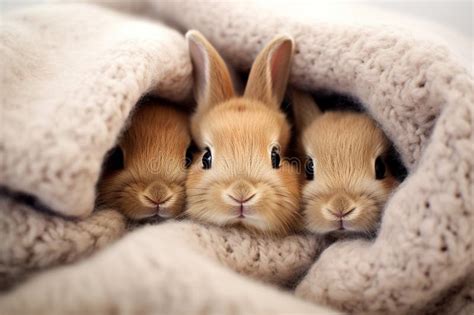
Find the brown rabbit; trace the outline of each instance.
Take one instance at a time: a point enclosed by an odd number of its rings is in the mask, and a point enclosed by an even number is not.
[[[191,120],[192,135],[202,153],[191,167],[187,181],[188,215],[195,219],[223,226],[241,226],[264,233],[275,234],[284,234],[294,229],[298,222],[299,196],[300,187],[296,170],[284,159],[290,136],[290,128],[285,116],[280,110],[280,104],[285,93],[293,50],[293,42],[291,38],[283,36],[278,37],[268,44],[258,56],[252,67],[243,97],[236,96],[227,67],[221,57],[207,40],[198,31],[191,31],[186,34],[195,73],[195,95],[197,103],[197,109]]]
[[[321,113],[311,96],[294,90],[290,93],[293,105],[295,119],[299,135],[300,150],[306,155],[305,172],[307,180],[303,190],[303,210],[306,228],[317,233],[326,233],[335,231],[365,233],[370,234],[376,230],[381,216],[381,211],[392,190],[399,184],[390,171],[385,162],[390,146],[389,141],[382,131],[368,115],[362,113],[338,111]]]
[[[186,153],[191,141],[189,126],[189,120],[186,114],[168,106],[165,106],[161,104],[149,103],[138,106],[133,116],[129,127],[122,136],[119,142],[119,149],[123,155],[123,168],[106,173],[98,184],[98,207],[117,208],[129,218],[137,220],[155,216],[166,218],[177,216],[184,210],[185,196],[185,182],[187,173],[186,164]]]

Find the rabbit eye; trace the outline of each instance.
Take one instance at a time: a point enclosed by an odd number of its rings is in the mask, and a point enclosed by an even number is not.
[[[103,164],[103,173],[107,173],[124,169],[125,165],[124,153],[120,146],[116,146],[107,153],[107,157]]]
[[[203,169],[210,169],[212,164],[212,155],[210,150],[207,146],[205,149],[205,152],[202,158],[202,161]]]
[[[185,167],[188,168],[191,166],[193,159],[194,153],[195,153],[197,149],[194,143],[191,143],[188,147],[185,154]]]
[[[314,162],[312,158],[308,157],[307,157],[305,165],[305,169],[306,179],[309,180],[313,180],[314,178]]]
[[[272,148],[271,155],[272,166],[274,169],[278,169],[280,166],[281,158],[279,150],[279,148],[275,146]]]
[[[384,162],[381,156],[378,156],[375,161],[375,176],[376,180],[380,180],[384,178],[385,176],[386,171],[386,167]]]

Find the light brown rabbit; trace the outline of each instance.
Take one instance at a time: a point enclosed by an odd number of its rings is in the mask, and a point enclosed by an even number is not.
[[[356,112],[338,111],[321,113],[311,96],[302,92],[292,90],[290,94],[293,106],[295,119],[299,135],[300,148],[304,153],[306,162],[304,168],[307,180],[303,190],[303,211],[306,229],[318,233],[326,233],[335,231],[371,234],[376,230],[380,220],[383,207],[391,192],[399,184],[386,165],[386,160],[390,145],[389,141],[382,131],[368,115]]]
[[[284,158],[290,137],[290,128],[285,116],[280,110],[280,104],[285,93],[293,50],[293,42],[291,38],[283,36],[278,37],[268,44],[258,56],[252,67],[243,97],[236,97],[228,70],[223,60],[207,40],[198,31],[191,31],[186,34],[195,73],[195,95],[197,103],[197,109],[191,120],[191,128],[193,137],[202,152],[191,167],[187,181],[188,215],[195,219],[223,226],[241,226],[264,233],[273,234],[286,234],[297,226],[299,215],[299,198],[300,190],[297,172]]]
[[[185,197],[186,163],[190,164],[189,157],[186,157],[191,140],[189,128],[189,120],[186,114],[168,106],[164,106],[160,100],[160,103],[148,102],[138,107],[131,120],[129,128],[123,134],[118,145],[118,155],[123,154],[123,165],[111,171],[107,171],[98,185],[98,207],[117,208],[129,218],[138,220],[154,216],[165,218],[174,217],[184,211]]]

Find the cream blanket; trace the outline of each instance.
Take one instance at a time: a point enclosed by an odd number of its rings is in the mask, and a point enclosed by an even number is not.
[[[191,1],[161,2],[114,2],[108,5],[136,16],[128,15],[88,4],[43,5],[8,15],[1,19],[0,48],[1,87],[0,180],[0,286],[6,290],[0,297],[0,314],[176,313],[245,313],[249,314],[306,313],[329,313],[319,304],[354,313],[473,313],[473,208],[474,104],[473,80],[465,63],[435,38],[396,27],[343,19],[323,19],[324,12],[311,12],[305,6],[280,3],[270,8],[257,3]],[[128,230],[124,218],[113,209],[92,213],[96,183],[103,157],[113,144],[139,97],[147,92],[178,101],[190,97],[191,67],[183,35],[175,30],[200,29],[237,68],[247,71],[255,55],[268,39],[281,32],[294,35],[297,47],[290,83],[312,91],[327,89],[356,97],[382,126],[397,147],[410,174],[388,202],[379,234],[375,241],[354,240],[329,245],[323,238],[301,235],[281,239],[257,238],[240,231],[203,226],[189,222],[171,222],[139,229],[91,257],[70,265],[122,236]],[[268,286],[297,287],[293,295]],[[157,20],[165,21],[174,27],[158,24]],[[23,278],[48,268],[29,279]]]

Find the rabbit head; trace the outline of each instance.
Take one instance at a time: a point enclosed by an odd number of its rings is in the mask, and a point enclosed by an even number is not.
[[[105,175],[99,184],[98,206],[103,207],[117,208],[129,218],[137,220],[155,216],[165,218],[174,217],[184,211],[185,197],[186,163],[190,163],[186,159],[187,150],[191,141],[188,117],[183,113],[173,108],[156,104],[146,104],[138,108],[135,112],[128,128],[121,137],[116,153],[119,159],[123,159],[122,166]]]
[[[391,144],[384,133],[368,115],[362,113],[338,111],[321,113],[311,96],[297,91],[292,91],[292,100],[297,128],[299,133],[300,150],[305,161],[304,168],[307,179],[303,189],[303,211],[306,228],[317,233],[326,233],[335,231],[365,233],[372,233],[377,227],[380,220],[382,209],[392,190],[396,187],[398,182],[391,173],[386,164],[386,158]]]
[[[235,94],[226,64],[209,42],[198,32],[190,31],[187,35],[191,57],[193,62],[195,79],[195,96],[197,103],[197,109],[191,120],[191,129],[193,137],[201,152],[191,167],[187,181],[187,190],[188,202],[187,213],[193,218],[223,226],[236,225],[265,233],[284,234],[294,229],[298,220],[299,196],[300,187],[296,170],[285,157],[290,136],[290,126],[280,108],[287,84],[293,50],[293,42],[291,38],[283,36],[277,37],[266,46],[257,57],[251,69],[244,95],[240,97]]]

